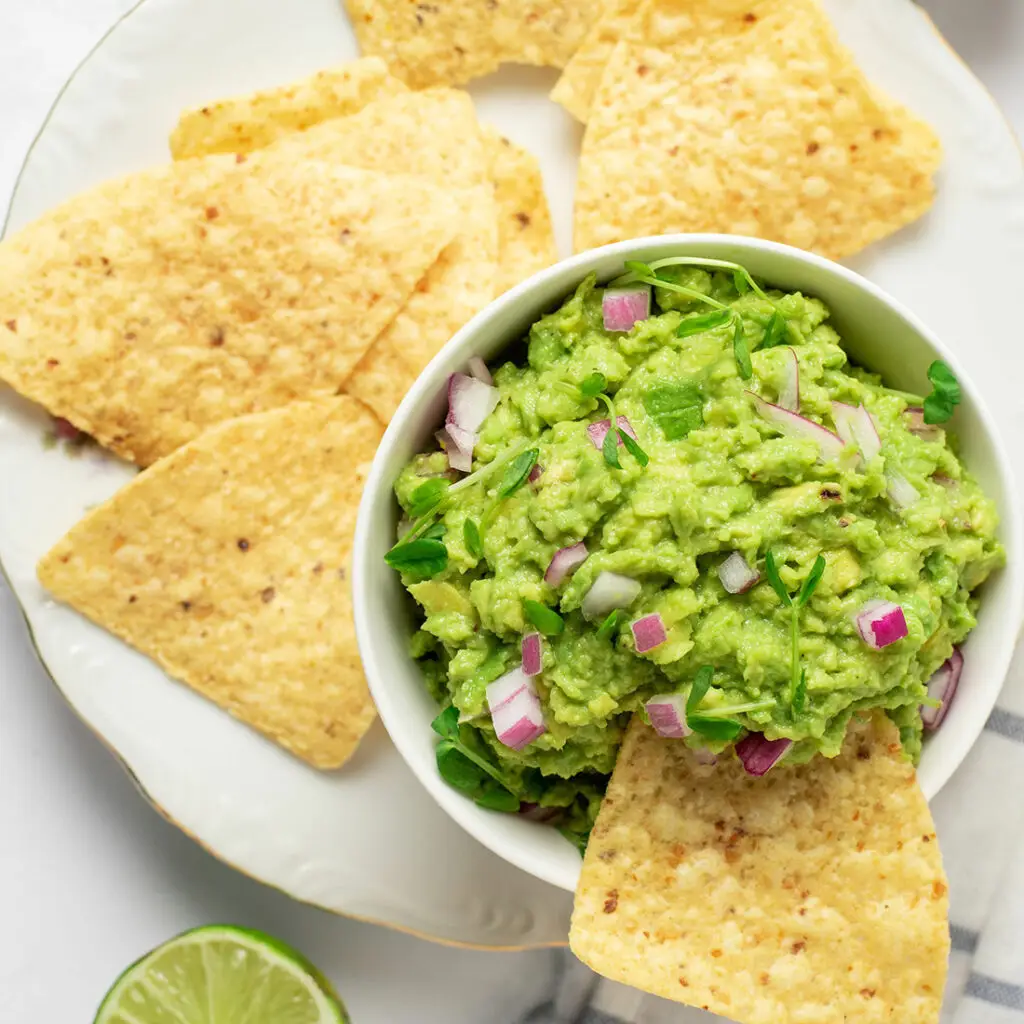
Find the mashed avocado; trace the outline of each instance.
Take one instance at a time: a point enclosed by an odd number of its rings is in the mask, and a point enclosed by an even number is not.
[[[925,684],[975,624],[975,589],[1002,561],[995,508],[961,464],[950,436],[907,415],[922,399],[885,388],[878,377],[850,363],[822,302],[797,293],[751,290],[740,275],[687,266],[662,269],[652,315],[622,333],[604,329],[601,289],[590,276],[558,310],[540,319],[493,376],[500,400],[482,425],[473,452],[473,472],[527,450],[536,450],[539,474],[505,498],[497,494],[503,472],[485,473],[447,493],[454,474],[443,450],[415,456],[394,487],[407,517],[415,520],[433,494],[441,503],[416,525],[447,549],[443,562],[402,575],[423,616],[412,646],[435,698],[459,711],[454,743],[488,764],[518,802],[565,808],[570,829],[585,833],[629,719],[654,695],[687,691],[702,666],[715,671],[701,707],[769,739],[792,739],[786,762],[838,754],[850,718],[857,709],[884,708],[896,719],[910,757],[920,752]],[[499,743],[488,713],[487,686],[521,663],[521,637],[534,630],[523,601],[537,601],[561,616],[562,629],[543,638],[543,670],[535,679],[547,731],[519,751]],[[813,440],[781,430],[758,410],[753,393],[775,404],[791,379],[794,355],[799,367],[799,415],[834,432],[835,402],[867,408],[881,441],[881,452],[862,459],[852,443],[839,458],[827,457]],[[726,591],[717,569],[735,551],[761,573],[770,550],[785,589],[796,594],[821,555],[825,570],[801,614],[795,642],[790,610],[765,576],[745,594]],[[580,605],[602,571],[637,580],[641,590],[610,631],[584,616]],[[873,600],[900,605],[908,635],[878,650],[865,643],[854,619]],[[636,446],[620,446],[615,469],[586,428],[608,416],[607,404],[586,382],[595,381],[636,435]],[[588,557],[556,588],[543,578],[555,552],[584,540]],[[664,642],[638,655],[629,623],[657,612],[667,634]],[[695,732],[679,742],[720,752],[731,742]],[[792,692],[794,641],[806,692],[795,706]],[[673,284],[707,295],[727,312],[676,290]]]

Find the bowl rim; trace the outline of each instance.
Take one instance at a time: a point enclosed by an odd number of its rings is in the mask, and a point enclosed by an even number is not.
[[[669,249],[675,246],[727,246],[787,257],[845,281],[891,309],[955,372],[966,400],[970,402],[993,454],[993,470],[1004,494],[1000,510],[1000,534],[1008,555],[1002,573],[1009,579],[1010,601],[1003,604],[999,617],[1004,620],[997,658],[998,671],[976,699],[973,714],[964,722],[939,774],[932,797],[939,793],[966,757],[980,735],[1002,689],[1024,621],[1024,527],[1017,485],[1003,437],[993,416],[959,359],[918,315],[861,274],[827,258],[777,242],[721,233],[676,233],[625,240],[574,254],[532,275],[491,302],[459,329],[422,370],[387,426],[366,479],[360,501],[353,544],[352,587],[356,637],[369,688],[388,735],[415,776],[441,808],[478,841],[499,856],[532,875],[563,889],[569,887],[542,855],[524,856],[506,847],[473,803],[446,785],[436,771],[428,777],[409,756],[402,741],[402,715],[390,699],[391,687],[376,662],[373,626],[366,614],[367,601],[360,599],[371,580],[369,542],[370,523],[375,514],[377,492],[391,494],[391,485],[380,490],[389,452],[413,420],[419,407],[439,393],[438,368],[459,351],[462,362],[486,345],[490,325],[529,294],[556,278],[566,280],[565,296],[600,263],[616,255],[625,259],[642,250]],[[517,339],[508,337],[503,348]]]

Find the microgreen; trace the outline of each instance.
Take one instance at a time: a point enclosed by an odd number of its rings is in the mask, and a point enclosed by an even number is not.
[[[463,739],[459,722],[460,712],[454,705],[450,705],[435,718],[430,727],[442,738],[436,749],[436,761],[439,773],[449,785],[471,797],[482,807],[514,813],[519,810],[520,802],[497,767],[470,747]]]
[[[799,649],[800,629],[800,612],[809,602],[823,575],[826,565],[824,557],[819,554],[796,595],[789,594],[779,574],[773,554],[769,548],[765,556],[765,573],[770,583],[784,606],[790,609],[791,668],[790,689],[790,710],[795,714],[802,712],[806,702],[806,672],[801,669]]]
[[[714,670],[712,666],[706,664],[698,670],[691,685],[686,702],[686,719],[688,727],[693,731],[711,740],[727,742],[736,738],[744,728],[740,723],[726,719],[727,715],[734,715],[769,709],[776,703],[772,700],[767,700],[700,710],[700,705],[712,685]]]
[[[687,316],[681,320],[676,331],[676,337],[684,338],[725,325],[731,322],[733,314],[729,309],[717,309],[706,313]]]
[[[579,851],[581,855],[585,855],[590,836],[590,832],[580,832],[561,826],[558,830],[562,836],[574,845]]]
[[[753,371],[749,349],[743,325],[743,318],[737,315],[735,318],[733,340],[733,353],[741,378],[748,380],[752,377]]]
[[[761,346],[762,351],[778,346],[783,341],[783,337],[786,332],[786,320],[776,308],[773,312],[765,329]]]
[[[923,418],[925,423],[931,425],[944,423],[952,417],[955,407],[961,402],[961,391],[958,381],[948,365],[936,359],[928,368],[927,375],[933,387],[932,391],[923,401]]]
[[[561,634],[564,629],[564,621],[558,613],[539,602],[531,599],[524,599],[523,604],[525,617],[544,635],[549,636]]]
[[[614,400],[607,394],[599,392],[588,397],[597,398],[605,407],[608,413],[609,427],[602,442],[602,453],[606,463],[610,467],[618,469],[622,468],[618,453],[619,440],[642,467],[649,465],[649,458],[639,444],[618,425],[619,418],[615,409]]]
[[[616,427],[618,436],[624,446],[641,467],[646,467],[649,463],[649,457],[640,446],[637,441],[624,430]]]
[[[587,398],[595,398],[607,389],[607,379],[603,373],[598,372],[594,372],[584,379],[579,386],[579,391],[582,397]]]
[[[516,492],[527,480],[539,457],[539,449],[533,448],[520,454],[509,463],[498,487],[497,494],[498,501],[506,499]]]
[[[402,540],[384,555],[386,563],[400,572],[419,579],[428,579],[444,571],[447,567],[448,557],[447,548],[441,540],[423,537],[409,541]]]
[[[450,485],[450,481],[444,478],[439,477],[427,480],[416,488],[409,497],[409,514],[415,519],[430,513],[440,502]]]
[[[622,613],[621,609],[616,609],[611,612],[602,623],[597,631],[597,635],[598,639],[606,639],[612,637],[622,617]]]
[[[467,517],[464,521],[463,528],[463,537],[466,548],[471,557],[478,559],[482,558],[484,553],[479,529],[475,521],[471,518]]]
[[[646,392],[643,397],[643,404],[648,414],[661,429],[667,440],[677,440],[683,438],[692,430],[703,426],[703,395],[699,384],[691,381],[661,384]]]

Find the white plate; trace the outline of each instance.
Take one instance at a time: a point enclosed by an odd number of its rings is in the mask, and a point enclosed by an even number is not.
[[[45,416],[5,390],[0,396],[0,556],[46,665],[75,710],[125,763],[151,801],[200,843],[244,872],[321,907],[452,942],[495,948],[555,944],[565,940],[570,897],[504,864],[464,834],[427,798],[377,725],[349,767],[329,775],[312,772],[159,671],[154,665],[69,611],[50,603],[35,580],[34,563],[90,505],[107,497],[131,475],[128,468],[94,453],[75,460],[41,445]],[[937,125],[947,149],[936,208],[926,220],[858,258],[854,266],[914,309],[956,349],[1009,437],[1019,460],[1024,459],[1024,413],[1016,394],[1024,365],[1011,307],[1024,263],[1024,174],[1015,140],[991,99],[908,0],[835,0],[828,4],[844,36],[874,79]],[[182,107],[227,94],[285,81],[355,56],[357,47],[337,0],[145,0],[113,29],[68,82],[30,153],[13,198],[8,225],[14,229],[89,184],[167,159],[166,136]],[[482,116],[540,155],[563,253],[567,252],[579,127],[545,97],[556,74],[534,69],[508,69],[472,87]]]

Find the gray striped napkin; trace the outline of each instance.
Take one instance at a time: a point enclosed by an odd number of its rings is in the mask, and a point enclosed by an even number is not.
[[[979,740],[960,769],[932,804],[950,883],[952,953],[941,1024],[1024,1024],[1024,659],[1018,655],[999,702]],[[549,998],[521,1020],[520,1024],[709,1024],[722,1018],[649,996],[597,977],[565,951],[561,956],[555,987]]]

